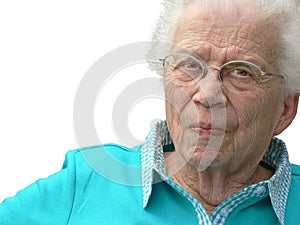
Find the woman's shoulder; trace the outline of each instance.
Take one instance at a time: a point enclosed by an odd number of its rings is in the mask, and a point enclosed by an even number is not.
[[[292,181],[290,189],[288,196],[288,201],[286,207],[285,224],[298,224],[299,220],[300,220],[300,216],[299,211],[300,213],[300,207],[299,203],[300,195],[299,188],[300,190],[300,166],[293,164],[291,164],[292,174]]]
[[[299,165],[291,164],[292,174],[292,180],[290,192],[291,192],[290,195],[294,195],[296,194],[298,199],[300,199],[300,191],[299,193],[300,185],[300,167]]]
[[[83,164],[87,164],[91,166],[92,164],[96,163],[100,165],[106,162],[114,162],[116,161],[134,166],[140,166],[140,162],[141,162],[140,158],[141,148],[140,146],[132,147],[127,147],[117,144],[109,143],[107,144],[99,145],[80,148],[73,150],[68,151],[66,154],[66,161],[73,158],[77,163],[77,165]]]
[[[293,177],[298,177],[300,180],[300,166],[299,165],[291,164],[292,174]]]

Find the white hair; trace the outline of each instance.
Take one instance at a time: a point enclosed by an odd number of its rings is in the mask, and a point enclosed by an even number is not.
[[[276,64],[280,70],[279,73],[285,77],[285,89],[290,94],[300,94],[300,0],[164,0],[162,4],[163,6],[163,10],[158,20],[152,36],[153,44],[148,55],[148,59],[152,59],[164,57],[163,54],[166,54],[168,47],[161,47],[167,43],[172,43],[177,21],[183,10],[187,6],[193,1],[198,1],[204,4],[210,4],[208,5],[218,7],[218,10],[230,10],[230,7],[242,6],[246,4],[253,6],[250,10],[256,9],[254,13],[276,29],[276,31],[279,35],[276,40],[279,44],[278,49],[275,49],[276,55]],[[163,70],[160,65],[156,64],[150,63],[150,69],[157,71],[161,75],[163,75]],[[247,12],[247,6],[241,9]],[[171,44],[166,46],[171,46]]]

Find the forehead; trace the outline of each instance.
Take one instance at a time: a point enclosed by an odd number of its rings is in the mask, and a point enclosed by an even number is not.
[[[249,7],[249,10],[242,10],[240,6],[225,7],[200,3],[196,1],[185,8],[178,20],[173,41],[180,46],[201,53],[209,53],[204,57],[214,58],[213,52],[218,53],[217,56],[221,57],[221,52],[226,59],[220,59],[224,61],[243,58],[247,61],[247,57],[257,58],[257,61],[265,61],[269,63],[273,62],[273,60],[275,45],[274,32],[268,23],[267,25],[266,23],[257,11],[253,13],[253,6],[242,6],[245,7]]]

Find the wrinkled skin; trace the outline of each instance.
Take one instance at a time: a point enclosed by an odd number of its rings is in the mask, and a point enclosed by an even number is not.
[[[214,70],[210,70],[205,78],[196,83],[185,84],[177,78],[172,69],[168,69],[165,74],[166,110],[168,126],[177,152],[167,162],[169,166],[169,171],[177,182],[201,200],[209,213],[221,202],[234,193],[251,184],[268,179],[272,176],[272,172],[260,167],[259,163],[265,152],[273,136],[282,132],[292,121],[296,113],[298,96],[284,96],[282,89],[282,78],[275,76],[266,76],[261,83],[251,90],[240,92],[226,89],[218,79]],[[275,51],[277,43],[269,40],[277,40],[272,36],[275,32],[273,27],[263,25],[263,21],[254,17],[250,13],[242,15],[237,11],[231,13],[230,17],[219,12],[207,9],[201,11],[195,2],[191,7],[184,10],[178,22],[174,37],[175,44],[199,56],[210,66],[219,67],[230,60],[245,60],[256,64],[264,71],[278,74]]]

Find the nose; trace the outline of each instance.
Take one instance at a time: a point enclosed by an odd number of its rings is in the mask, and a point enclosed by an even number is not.
[[[213,107],[225,107],[228,101],[226,96],[224,94],[221,87],[221,83],[218,76],[217,75],[215,70],[210,70],[206,76],[204,78],[197,82],[197,87],[195,91],[192,96],[192,100],[197,103],[199,103],[206,107],[210,108]]]

